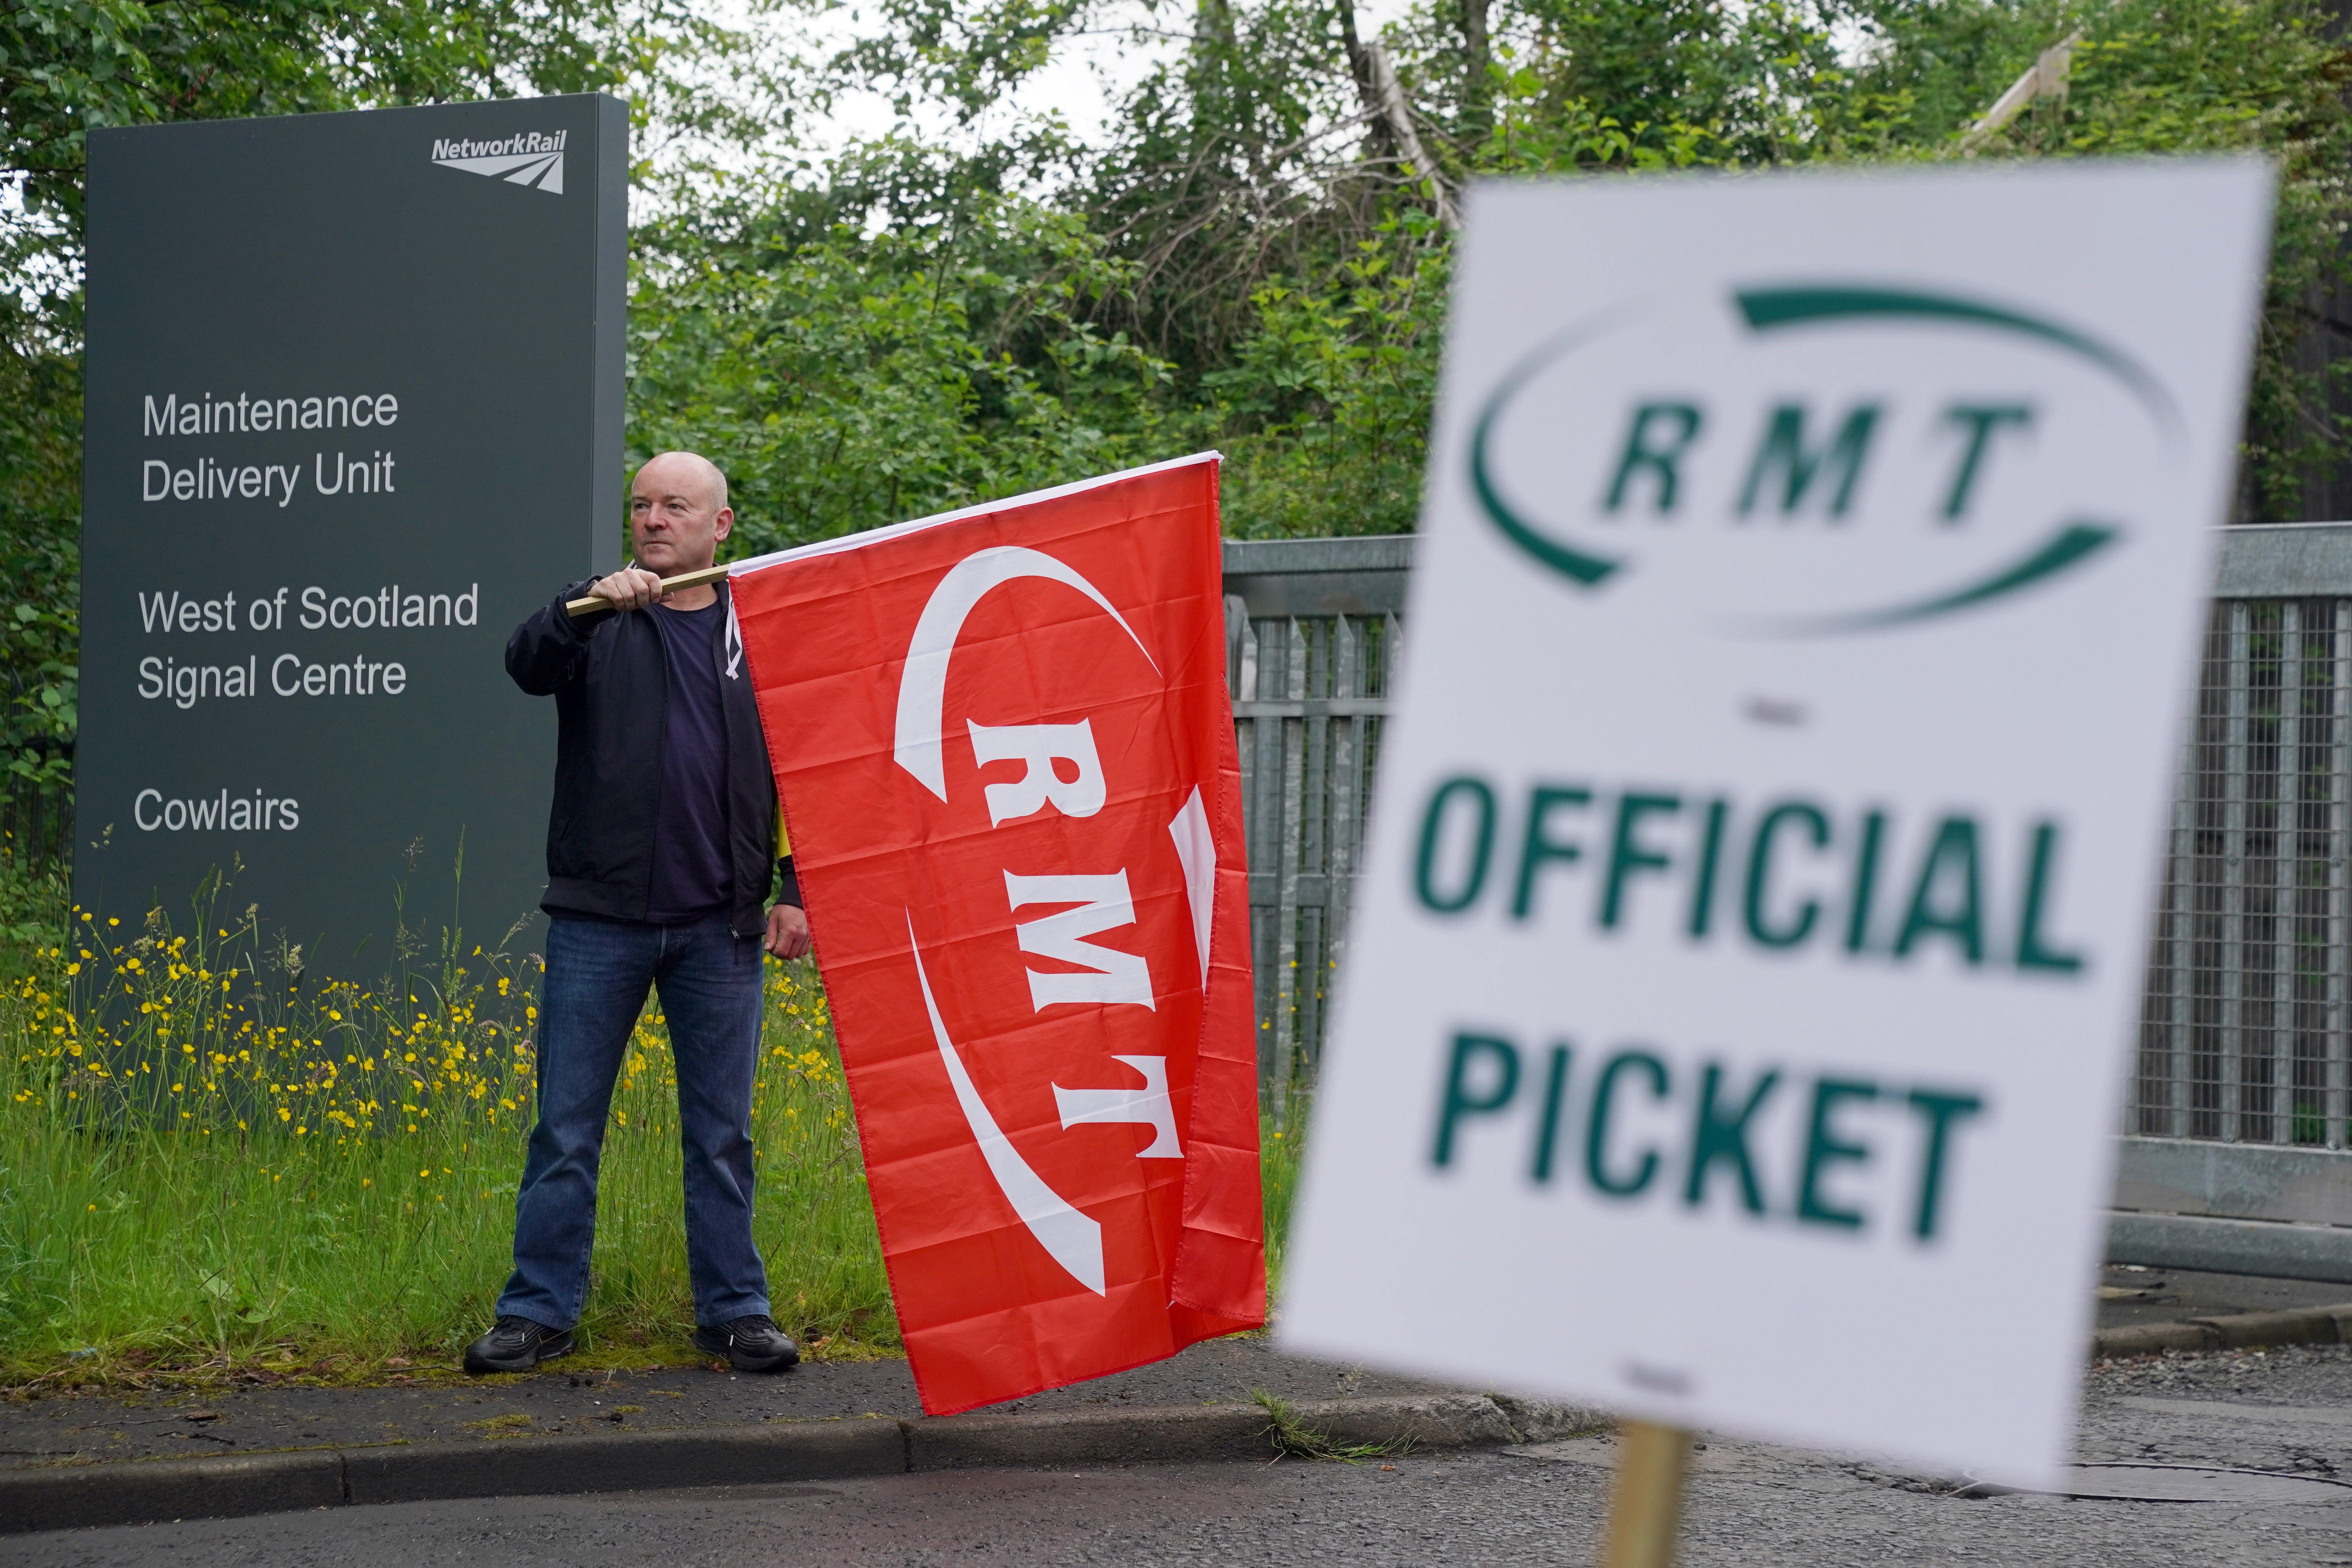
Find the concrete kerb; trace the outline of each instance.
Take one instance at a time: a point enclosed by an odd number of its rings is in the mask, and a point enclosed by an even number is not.
[[[1211,1405],[962,1416],[906,1421],[906,1469],[912,1471],[997,1468],[1066,1468],[1077,1465],[1126,1463],[1162,1459],[1178,1462],[1270,1457],[1267,1413],[1253,1405]]]
[[[0,1475],[0,1533],[134,1523],[184,1518],[231,1517],[340,1505],[345,1501],[343,1456],[329,1449],[169,1460],[30,1468]]]
[[[908,1468],[907,1423],[887,1418],[860,1418],[604,1435],[572,1435],[342,1449],[344,1503],[360,1504],[836,1479],[904,1472]]]
[[[0,1471],[0,1534],[395,1502],[814,1481],[966,1468],[1061,1468],[1074,1466],[1273,1458],[1268,1413],[1251,1404],[910,1419],[876,1417],[659,1431],[338,1447],[185,1460],[143,1460]],[[1441,1394],[1293,1402],[1292,1418],[1344,1444],[1401,1442],[1423,1450],[1537,1441],[1608,1424],[1606,1413],[1503,1395]]]
[[[2352,1343],[2352,1303],[2301,1309],[2201,1318],[2102,1330],[2095,1333],[2090,1355],[2093,1362],[2117,1357],[2159,1353],[2166,1351],[2206,1351],[2279,1345]]]
[[[0,1534],[394,1502],[813,1481],[968,1468],[1029,1468],[1271,1458],[1268,1415],[1253,1405],[1219,1405],[911,1419],[879,1417],[658,1431],[307,1449],[197,1459],[165,1459],[32,1468],[0,1473]],[[1291,1418],[1344,1445],[1402,1442],[1423,1450],[1538,1442],[1612,1425],[1608,1412],[1507,1394],[1436,1394],[1292,1402]],[[2106,1329],[2095,1334],[2091,1358],[2288,1344],[2352,1343],[2352,1304]]]

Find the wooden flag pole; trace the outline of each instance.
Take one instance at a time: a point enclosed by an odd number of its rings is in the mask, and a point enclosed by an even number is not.
[[[1685,1482],[1692,1443],[1690,1431],[1633,1421],[1623,1426],[1607,1536],[1601,1558],[1602,1568],[1670,1568],[1675,1558]]]
[[[716,565],[686,573],[660,580],[663,597],[685,589],[719,581],[728,575],[729,566]],[[611,607],[608,601],[599,596],[590,595],[567,601],[565,607],[567,615],[573,618]]]

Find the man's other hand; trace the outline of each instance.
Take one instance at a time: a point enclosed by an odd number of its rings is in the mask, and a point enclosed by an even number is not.
[[[796,960],[808,954],[812,945],[809,925],[803,910],[793,905],[779,903],[770,909],[764,942],[766,952],[781,959]]]
[[[638,567],[627,567],[599,580],[590,589],[590,595],[605,599],[619,611],[641,609],[658,602],[661,597],[661,577],[651,572]]]

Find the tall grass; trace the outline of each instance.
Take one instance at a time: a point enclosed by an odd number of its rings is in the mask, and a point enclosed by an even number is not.
[[[339,1378],[446,1363],[486,1324],[509,1268],[514,1197],[532,1107],[538,956],[446,936],[373,985],[305,972],[299,950],[264,951],[256,912],[228,920],[205,910],[182,931],[158,913],[134,930],[72,910],[61,935],[16,946],[0,1005],[0,1381],[147,1379],[262,1370]],[[778,1321],[820,1355],[893,1353],[899,1342],[826,1003],[812,964],[769,964],[752,1122],[760,1180],[756,1226]],[[590,1363],[684,1357],[692,1309],[685,1257],[674,1066],[656,1002],[635,1024],[607,1129],[592,1289],[583,1321]],[[1269,1237],[1277,1259],[1297,1148],[1270,1132],[1265,1142]]]

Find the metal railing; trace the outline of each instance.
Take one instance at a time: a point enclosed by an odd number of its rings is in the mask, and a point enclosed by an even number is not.
[[[24,870],[61,872],[69,869],[72,844],[74,798],[70,787],[36,783],[11,775],[5,788],[0,788],[0,853]]]
[[[2352,980],[2352,524],[2236,527],[2225,533],[2223,566],[2205,642],[2196,707],[2178,787],[2166,877],[2152,934],[2137,1062],[2124,1131],[2142,1137],[2345,1149],[2347,1105],[2347,980]]]
[[[1401,639],[1399,620],[1412,541],[1402,538],[1227,542],[1224,552],[1228,659],[1243,784],[1249,863],[1259,1063],[1265,1106],[1278,1122],[1287,1118],[1292,1091],[1313,1078],[1324,1034],[1325,1001],[1344,942],[1363,835],[1364,816]]]
[[[2352,1131],[2352,523],[2242,526],[2228,530],[2150,952],[2137,1073],[2123,1131],[2137,1136],[2343,1149]],[[1269,1110],[1278,1116],[1319,1060],[1328,979],[1340,957],[1413,543],[1401,538],[1229,542],[1225,551],[1229,644],[1250,856],[1260,1063]]]
[[[2122,1131],[2132,1137],[2344,1151],[2352,1136],[2352,522],[2238,526],[2227,530],[2150,950],[2136,1071]],[[1319,1064],[1330,979],[1342,955],[1415,542],[1402,537],[1226,542],[1223,560],[1229,658],[1248,845],[1260,1068],[1268,1110],[1279,1119]],[[0,797],[0,848],[30,867],[61,867],[70,854],[71,794],[21,786]]]

